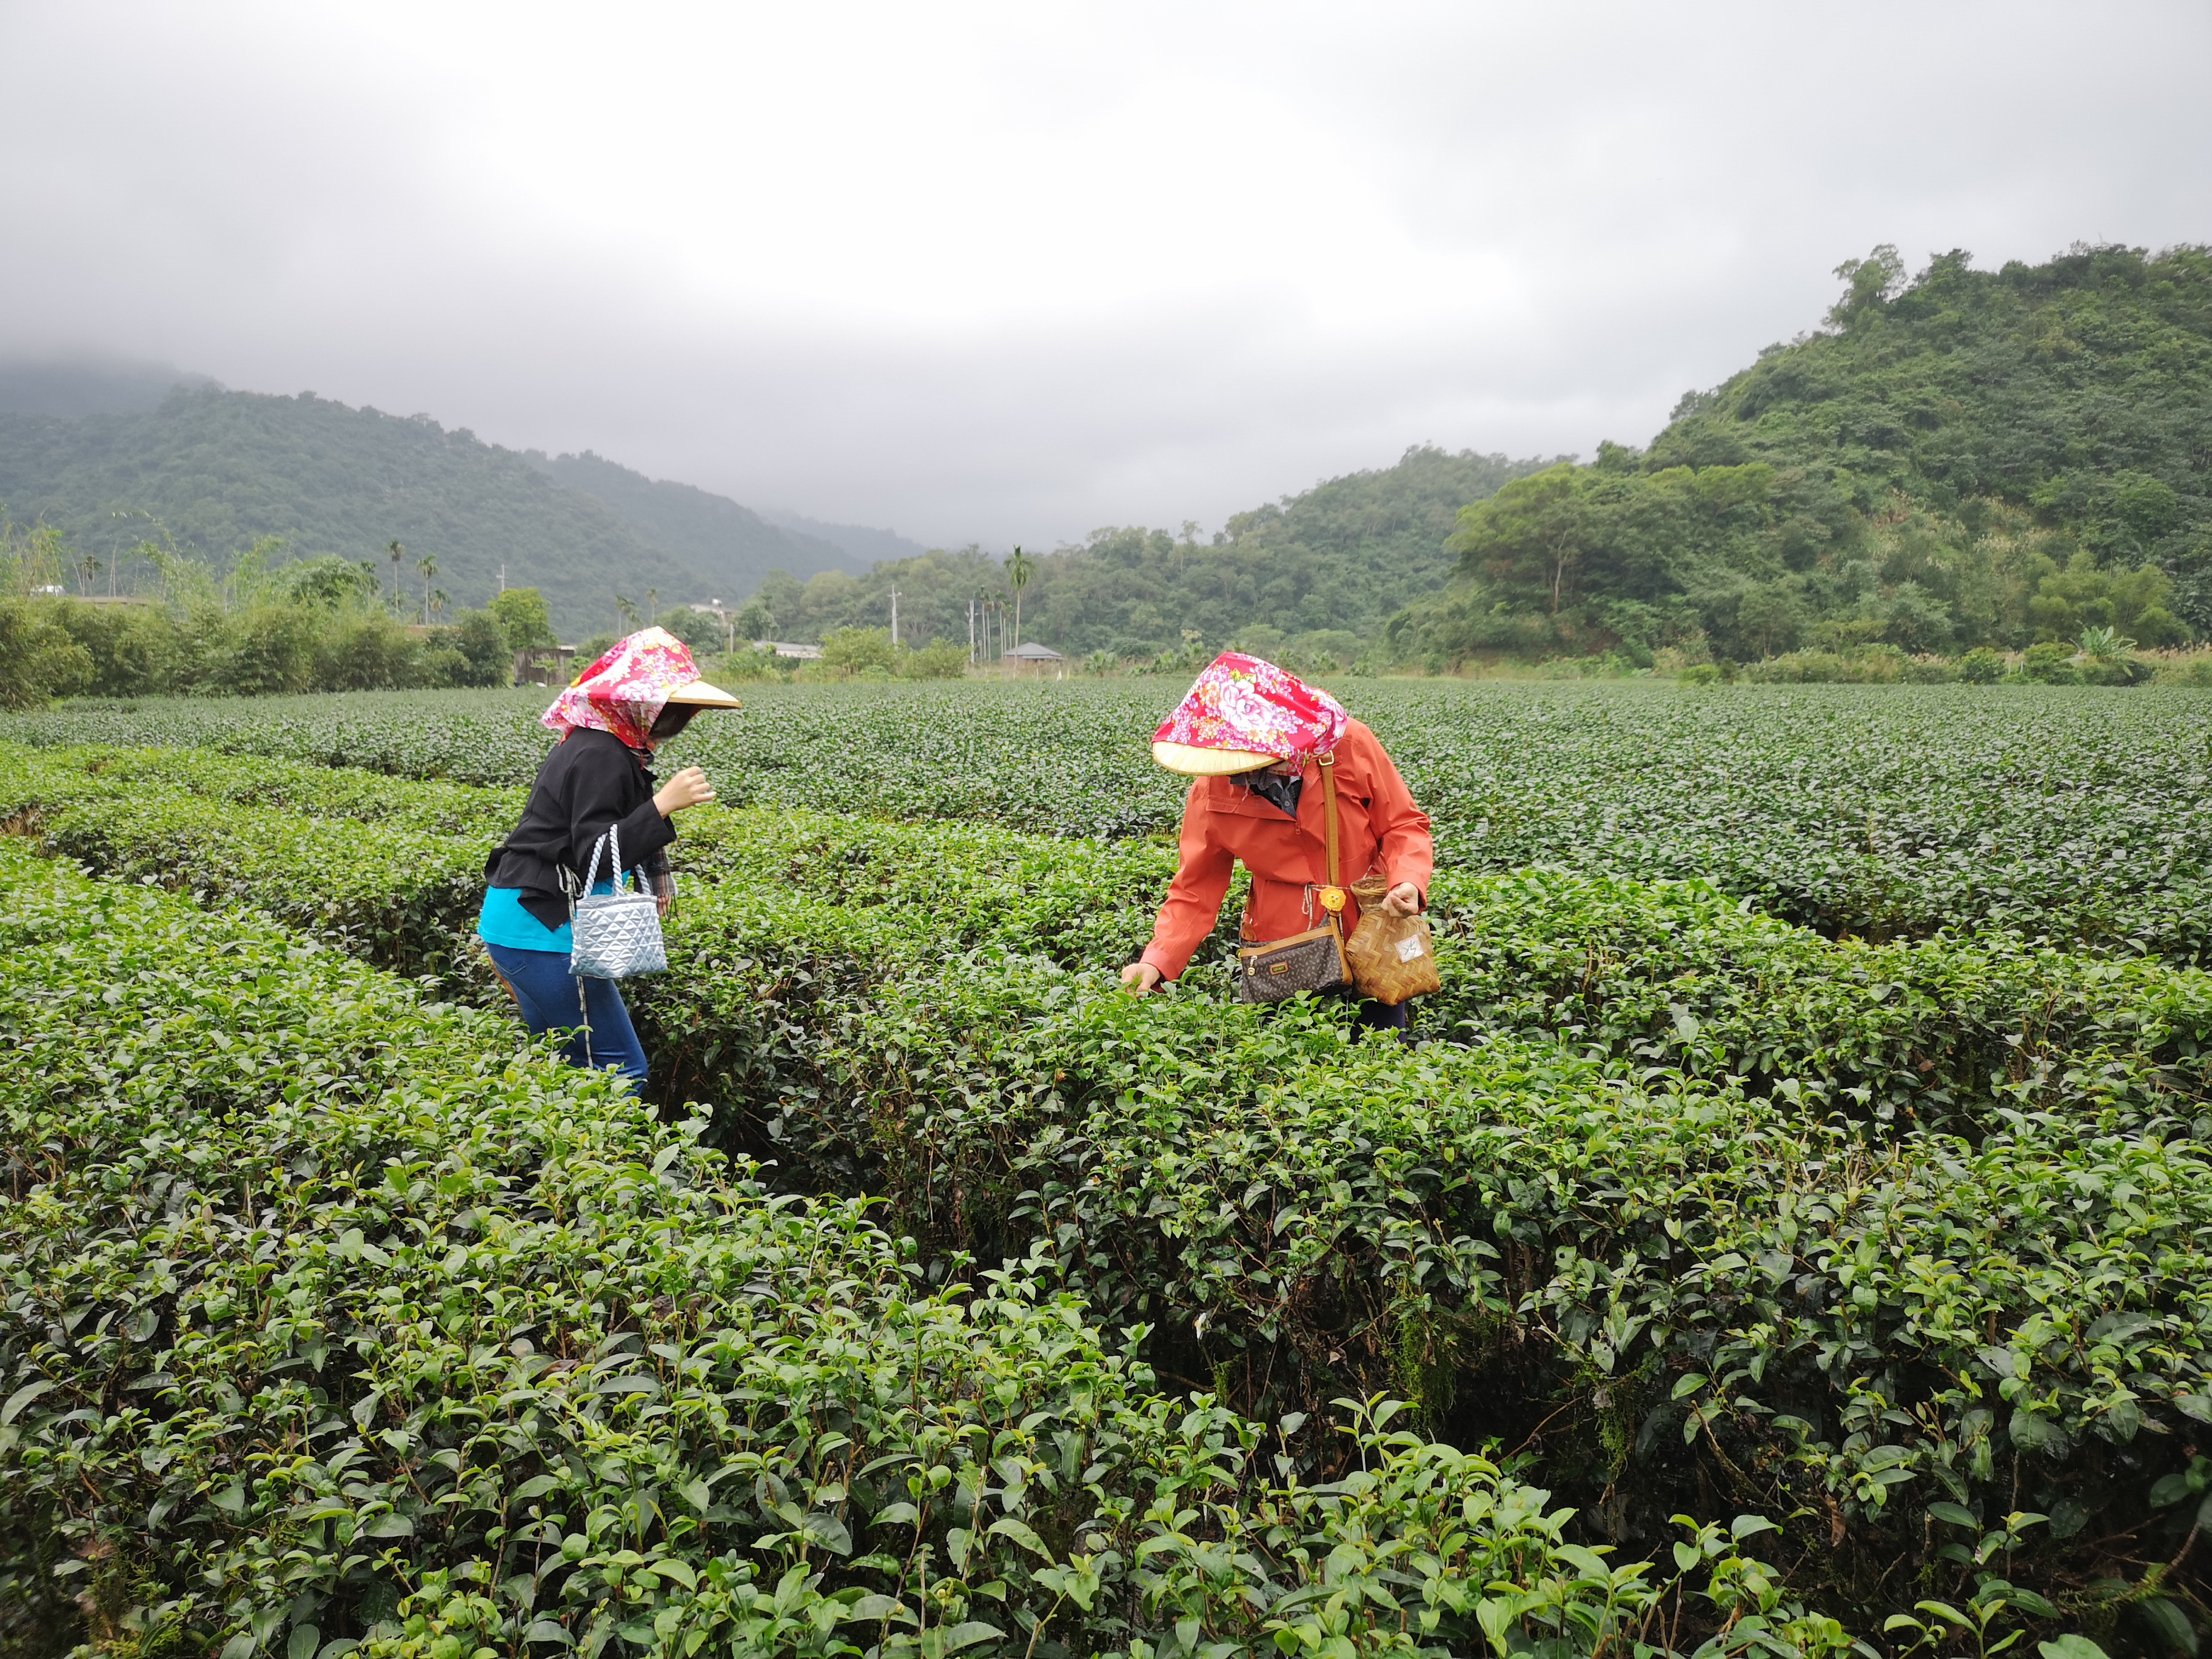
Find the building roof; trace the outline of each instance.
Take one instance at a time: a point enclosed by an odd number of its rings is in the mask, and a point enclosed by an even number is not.
[[[1027,642],[1003,653],[1004,657],[1034,661],[1054,660],[1065,660],[1063,654],[1045,646],[1033,642]]]

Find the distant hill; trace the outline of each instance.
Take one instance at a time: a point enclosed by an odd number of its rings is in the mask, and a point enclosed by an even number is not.
[[[208,376],[188,374],[165,364],[111,359],[58,359],[0,362],[0,415],[18,414],[76,419],[88,415],[149,412],[159,407],[174,387],[212,385]]]
[[[834,544],[849,557],[844,568],[860,570],[878,562],[921,556],[928,550],[891,530],[824,522],[787,511],[760,508],[760,516],[772,525]]]
[[[524,457],[546,476],[592,497],[659,549],[721,582],[721,588],[708,596],[738,605],[775,568],[800,578],[857,564],[854,556],[826,537],[787,529],[735,502],[687,484],[656,480],[588,452],[547,459],[542,452],[530,451]]]
[[[2043,264],[1977,271],[1963,251],[1941,255],[1911,279],[1893,247],[1840,268],[1846,289],[1819,331],[1774,348],[1711,392],[1686,397],[1647,451],[1604,445],[1595,462],[1526,478],[1465,516],[1455,587],[1395,624],[1401,647],[1446,659],[1487,650],[1542,652],[1684,644],[1743,660],[1799,648],[1891,645],[1912,653],[2069,640],[2087,627],[2109,626],[2149,646],[2212,632],[2212,249],[2183,246],[2154,256],[2136,248],[2081,246]]]
[[[1097,531],[1082,544],[1042,553],[1022,601],[1023,636],[1074,656],[1103,650],[1138,657],[1183,647],[1187,632],[1214,648],[1236,641],[1301,660],[1322,653],[1346,662],[1379,638],[1389,617],[1444,588],[1456,562],[1445,547],[1461,507],[1547,463],[1413,447],[1394,466],[1349,474],[1234,518],[1211,543],[1187,541],[1167,531],[1131,527]],[[971,550],[902,559],[858,573],[765,585],[761,594],[783,637],[817,638],[835,627],[887,625],[891,589],[898,589],[902,640],[966,641],[968,601],[983,592],[1013,608],[1002,562]]]
[[[259,537],[282,537],[289,558],[329,554],[371,562],[390,581],[389,542],[405,545],[401,586],[419,595],[418,558],[435,557],[434,584],[459,606],[482,605],[503,582],[542,589],[562,632],[574,638],[615,628],[617,592],[642,607],[651,589],[662,605],[716,599],[738,603],[775,567],[805,574],[831,568],[847,557],[836,547],[769,525],[735,503],[683,485],[657,483],[597,457],[528,458],[422,416],[397,417],[312,396],[265,396],[204,385],[170,387],[147,406],[158,368],[115,371],[67,365],[0,369],[0,399],[17,412],[0,412],[0,506],[18,520],[44,520],[61,530],[78,552],[109,563],[161,525],[177,544],[222,567]]]

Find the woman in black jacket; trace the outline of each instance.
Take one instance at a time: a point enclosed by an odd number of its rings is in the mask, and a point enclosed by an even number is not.
[[[568,1034],[563,1056],[574,1065],[611,1067],[643,1085],[647,1061],[615,982],[569,973],[571,900],[590,878],[594,891],[612,891],[617,848],[623,868],[643,870],[665,913],[672,887],[664,851],[675,840],[671,815],[716,797],[700,768],[686,768],[657,789],[647,763],[655,747],[678,734],[701,708],[738,708],[738,699],[700,679],[687,647],[663,629],[650,627],[617,643],[556,698],[542,720],[562,737],[539,769],[519,825],[490,855],[477,931],[532,1032]],[[590,873],[596,848],[599,871]]]

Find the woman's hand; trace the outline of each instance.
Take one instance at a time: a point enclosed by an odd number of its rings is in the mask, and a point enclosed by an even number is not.
[[[1387,912],[1403,917],[1409,917],[1418,913],[1420,908],[1420,896],[1417,886],[1410,882],[1402,882],[1392,887],[1383,896],[1382,906]]]
[[[684,769],[669,780],[653,796],[653,805],[663,817],[693,805],[714,801],[716,792],[707,780],[702,769],[696,766]]]
[[[1139,962],[1129,964],[1121,970],[1120,978],[1123,986],[1133,994],[1141,995],[1152,991],[1162,982],[1161,971],[1151,963]]]

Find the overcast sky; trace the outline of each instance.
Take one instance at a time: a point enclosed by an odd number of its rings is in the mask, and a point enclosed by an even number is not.
[[[893,528],[927,542],[1052,544],[1108,523],[1202,524],[1424,442],[1527,455],[1647,441],[1685,389],[1709,385],[1820,319],[1840,261],[1893,240],[1917,270],[1930,252],[1963,246],[1984,265],[2045,257],[2075,240],[2212,241],[2212,3],[1572,4],[1221,3],[788,4],[39,3],[0,0],[1,356],[93,351],[164,360],[245,389],[318,394],[436,418],[509,446],[584,449],[760,504]]]

